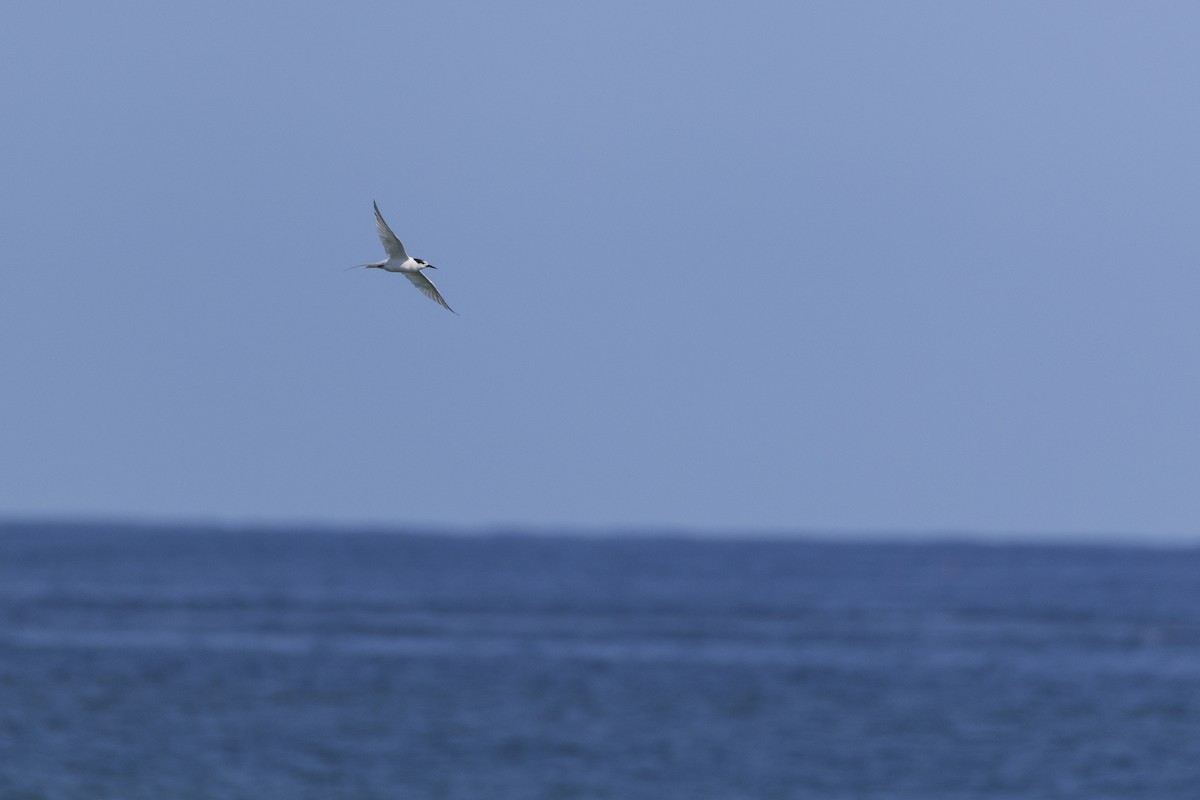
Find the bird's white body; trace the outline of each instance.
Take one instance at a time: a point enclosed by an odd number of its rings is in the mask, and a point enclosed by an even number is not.
[[[395,235],[384,220],[376,203],[374,207],[377,231],[388,257],[380,261],[360,265],[367,268],[379,268],[389,272],[404,274],[415,287],[428,297],[454,313],[442,297],[432,282],[422,274],[422,270],[434,267],[423,260],[409,257],[402,243]]]
[[[376,266],[390,272],[420,272],[426,265],[419,263],[414,259],[410,257],[402,261],[397,258],[390,258],[371,266]]]

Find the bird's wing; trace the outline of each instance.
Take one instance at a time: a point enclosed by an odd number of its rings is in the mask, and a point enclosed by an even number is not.
[[[447,304],[431,281],[420,272],[404,272],[405,277],[418,289],[425,295],[447,309],[454,313],[452,308]]]
[[[378,234],[383,245],[389,257],[403,261],[408,260],[408,256],[402,243],[391,230],[383,218],[378,208],[377,204],[373,203]]]

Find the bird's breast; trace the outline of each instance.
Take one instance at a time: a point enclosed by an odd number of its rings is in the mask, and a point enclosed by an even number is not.
[[[414,272],[419,271],[420,267],[412,258],[406,260],[390,259],[386,262],[383,268],[388,271],[393,272]]]

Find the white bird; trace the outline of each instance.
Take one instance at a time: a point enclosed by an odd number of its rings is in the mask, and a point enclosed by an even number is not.
[[[450,311],[456,314],[445,301],[431,281],[421,273],[425,269],[437,269],[434,265],[430,264],[423,260],[409,257],[403,245],[384,220],[378,208],[377,203],[373,203],[378,234],[388,257],[380,261],[363,264],[353,268],[380,268],[390,272],[397,272],[402,274],[418,289],[425,295]]]

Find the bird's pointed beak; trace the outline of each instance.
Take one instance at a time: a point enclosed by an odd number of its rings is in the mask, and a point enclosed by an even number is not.
[[[437,267],[431,264],[427,264],[426,267],[429,268],[433,269],[437,269]]]

